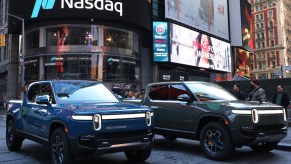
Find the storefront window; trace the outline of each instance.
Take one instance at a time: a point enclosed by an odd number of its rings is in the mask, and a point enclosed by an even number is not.
[[[37,48],[39,47],[39,30],[35,30],[37,31],[33,31],[26,34],[26,45],[28,49]]]
[[[134,44],[133,33],[131,32],[118,30],[116,29],[106,28],[104,34],[104,42],[105,46],[110,47],[122,48],[127,49],[133,50],[133,42]]]
[[[28,58],[30,59],[26,59],[25,64],[25,81],[29,80],[30,81],[35,81],[39,79],[39,62],[38,58]]]
[[[44,79],[81,79],[86,80],[90,79],[91,65],[91,55],[65,55],[62,57],[52,56],[48,56],[44,58],[45,75]],[[58,71],[62,69],[62,72]]]
[[[88,46],[92,45],[97,46],[97,35],[97,25],[87,25],[78,27],[74,26],[64,25],[60,25],[60,26],[47,29],[47,46],[56,46],[60,45],[60,41],[62,45],[88,45]]]
[[[105,60],[104,73],[103,78],[104,76],[105,81],[112,82],[138,82],[139,80],[139,64],[138,60],[129,58],[118,57],[114,56],[108,56],[103,60]]]

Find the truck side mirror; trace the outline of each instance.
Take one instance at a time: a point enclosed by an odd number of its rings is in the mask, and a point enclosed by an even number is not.
[[[49,97],[50,99],[49,95],[41,95],[43,96],[38,96],[35,101],[36,101],[37,104],[44,104],[49,105],[50,104]]]

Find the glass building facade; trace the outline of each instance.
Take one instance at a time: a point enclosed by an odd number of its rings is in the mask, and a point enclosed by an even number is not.
[[[110,87],[116,83],[131,85],[139,89],[140,81],[141,66],[140,45],[140,37],[138,32],[136,31],[102,25],[70,24],[61,24],[59,25],[44,27],[40,27],[27,31],[26,36],[26,46],[25,71],[25,81],[29,83],[33,81],[41,80],[64,79],[89,80],[96,80],[104,82]]]

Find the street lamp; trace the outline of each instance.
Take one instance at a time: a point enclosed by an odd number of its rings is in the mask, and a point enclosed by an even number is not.
[[[24,76],[25,72],[24,65],[25,49],[25,26],[24,22],[25,23],[24,19],[12,14],[6,13],[3,15],[7,15],[15,18],[22,21],[22,51],[20,56],[20,60],[19,58],[21,65],[21,98],[23,98],[23,94],[24,95],[22,87],[24,86]]]

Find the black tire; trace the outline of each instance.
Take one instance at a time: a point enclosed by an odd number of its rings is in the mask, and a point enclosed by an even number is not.
[[[14,121],[13,119],[9,119],[7,122],[6,127],[6,142],[7,146],[10,151],[19,151],[21,148],[23,140],[23,138],[16,135],[15,132],[15,128]]]
[[[258,152],[269,152],[276,148],[278,144],[278,142],[267,142],[269,143],[265,143],[257,145],[251,145],[250,148],[255,151]]]
[[[143,162],[148,159],[150,155],[152,150],[152,146],[151,145],[142,150],[132,151],[126,151],[124,152],[128,160],[132,161],[133,162]]]
[[[175,141],[176,139],[176,137],[165,135],[162,136],[167,140],[171,141]]]
[[[59,128],[55,130],[50,138],[50,156],[53,164],[66,164],[73,163],[74,161],[73,155],[71,153],[69,147],[68,140],[67,136],[64,131],[63,128]]]
[[[232,140],[225,126],[221,124],[217,123],[207,123],[203,128],[200,134],[200,146],[202,150],[207,156],[209,158],[215,160],[224,160],[230,157],[234,151],[234,144],[233,146]]]

